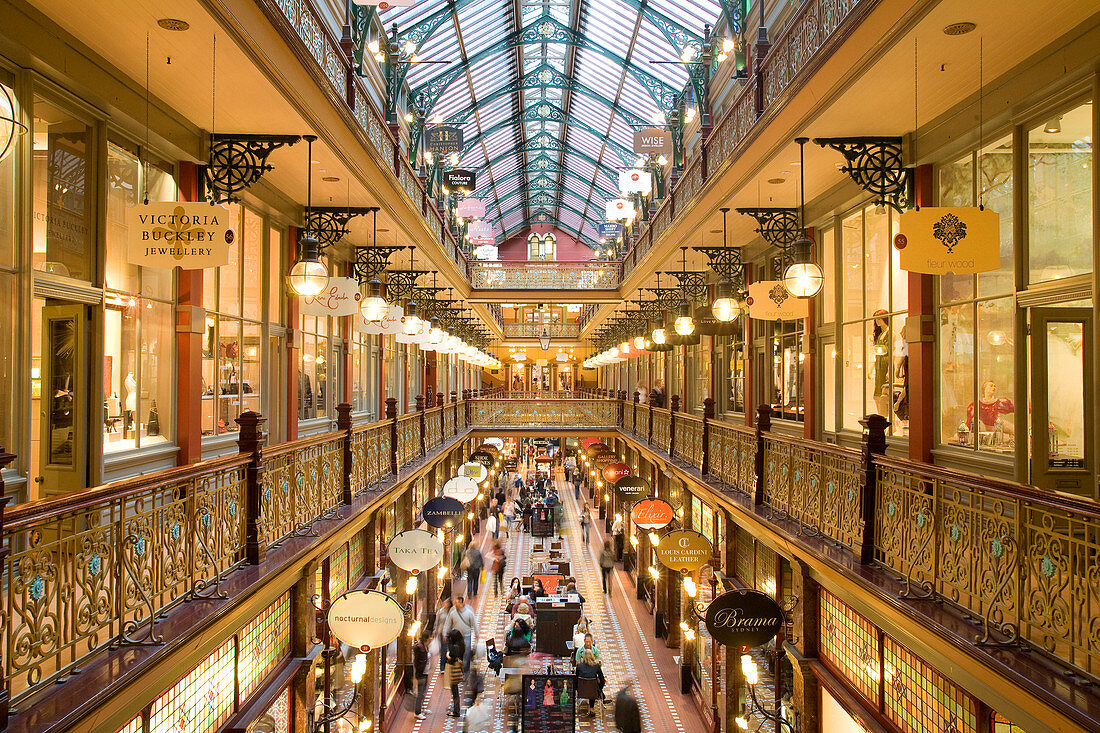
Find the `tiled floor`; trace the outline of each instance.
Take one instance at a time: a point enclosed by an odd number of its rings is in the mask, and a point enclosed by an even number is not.
[[[701,733],[708,728],[690,698],[679,693],[677,669],[672,659],[674,652],[653,636],[653,620],[639,601],[634,600],[634,587],[627,575],[617,569],[610,600],[602,591],[597,559],[603,540],[603,521],[593,520],[589,546],[585,546],[578,522],[579,507],[572,493],[559,478],[559,493],[565,504],[565,552],[586,602],[584,612],[592,626],[607,680],[606,693],[613,699],[617,691],[628,685],[640,702],[644,730]],[[403,710],[392,729],[398,733],[437,733],[463,730],[462,720],[446,716],[451,694],[441,684],[437,661],[434,657],[428,693],[428,718],[418,722],[411,713]],[[491,579],[483,585],[475,604],[481,638],[495,638],[499,649],[503,645],[505,619],[503,597],[493,598]],[[508,559],[507,578],[527,574],[532,538],[528,533],[514,532],[504,544]],[[475,662],[485,676],[485,694],[492,702],[494,714],[489,733],[503,733],[509,729],[501,704],[500,679],[488,672],[486,660],[482,658]],[[608,705],[605,720],[598,713],[590,720],[577,719],[577,730],[584,733],[614,731],[612,706]],[[490,543],[483,534],[476,538],[484,553]]]

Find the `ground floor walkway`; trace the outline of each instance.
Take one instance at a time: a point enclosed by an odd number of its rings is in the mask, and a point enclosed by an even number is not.
[[[636,600],[635,586],[629,576],[617,566],[609,596],[603,593],[598,558],[605,536],[603,520],[592,519],[589,542],[586,546],[579,523],[580,504],[559,473],[556,483],[565,508],[563,532],[565,557],[571,564],[571,572],[585,601],[583,611],[589,621],[607,681],[605,692],[611,700],[626,685],[640,704],[644,731],[667,731],[671,733],[702,733],[708,727],[690,699],[679,692],[679,669],[662,640],[654,637],[654,620],[640,600]],[[463,719],[447,716],[452,696],[442,683],[437,656],[431,658],[426,718],[418,721],[411,711],[403,709],[391,729],[399,733],[437,733],[463,730]],[[504,595],[494,596],[492,578],[487,576],[472,604],[476,612],[480,640],[494,638],[499,649],[504,647],[504,631],[507,620]],[[533,538],[527,533],[513,529],[510,538],[500,537],[508,559],[506,579],[528,575]],[[484,676],[484,694],[492,704],[493,718],[486,731],[501,733],[510,730],[501,695],[502,680],[490,671],[483,654],[474,662]],[[578,716],[576,731],[615,731],[612,705],[607,705],[606,716],[600,716],[599,705],[590,720]],[[487,561],[492,540],[484,533],[475,538]],[[464,582],[454,582],[454,594],[464,593]]]

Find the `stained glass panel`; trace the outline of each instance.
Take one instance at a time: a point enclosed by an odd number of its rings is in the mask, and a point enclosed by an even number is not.
[[[232,714],[234,689],[234,638],[230,637],[223,644],[153,703],[150,724],[150,733],[212,733]]]
[[[140,715],[138,715],[123,727],[119,729],[118,733],[142,733],[142,720]]]
[[[291,608],[289,590],[246,625],[239,633],[238,676],[240,688],[239,700],[242,704],[265,678],[289,652],[290,644],[290,628]]]
[[[1026,733],[1023,728],[1012,723],[1006,718],[1000,714],[994,712],[992,728],[993,733]]]
[[[756,589],[764,592],[774,597],[777,589],[776,584],[776,553],[762,543],[756,542],[756,572],[755,585]]]
[[[976,733],[976,701],[950,682],[922,660],[890,638],[884,637],[883,673],[885,680],[886,716],[906,733],[924,733],[928,731],[954,731],[958,733]]]
[[[364,570],[363,530],[359,530],[351,539],[349,543],[349,559],[348,563],[349,573],[349,584],[353,586],[357,584],[363,576]]]
[[[750,586],[754,585],[754,573],[755,555],[752,536],[742,528],[738,527],[735,532],[736,555],[735,560],[735,573],[738,579],[745,585]]]
[[[877,706],[879,702],[879,676],[878,629],[866,619],[823,588],[820,594],[821,645],[820,655],[833,669],[850,683],[868,700]]]
[[[343,544],[330,556],[329,561],[330,565],[329,584],[329,596],[332,600],[348,589],[348,548],[347,544]]]

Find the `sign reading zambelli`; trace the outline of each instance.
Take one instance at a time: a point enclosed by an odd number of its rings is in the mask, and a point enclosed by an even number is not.
[[[347,591],[333,601],[328,612],[328,629],[341,641],[355,648],[365,652],[388,645],[401,633],[405,620],[404,610],[397,601],[387,594],[375,590]]]
[[[752,590],[732,590],[718,596],[708,606],[705,616],[705,625],[714,639],[725,646],[740,647],[757,647],[765,644],[776,636],[784,621],[783,611],[774,599],[763,592]]]
[[[444,557],[444,546],[434,534],[420,529],[413,529],[401,532],[394,536],[387,545],[387,553],[391,561],[400,569],[416,574],[430,569],[436,566]]]
[[[229,262],[229,248],[235,239],[228,207],[211,205],[203,202],[152,202],[127,209],[128,241],[127,259],[131,264],[160,268],[202,269],[224,265]]]
[[[439,528],[455,524],[461,520],[466,511],[462,502],[452,497],[438,496],[427,501],[421,511],[422,519],[432,527]]]

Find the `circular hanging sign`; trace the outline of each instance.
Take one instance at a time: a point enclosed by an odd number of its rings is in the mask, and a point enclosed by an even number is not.
[[[478,483],[483,482],[488,475],[488,469],[481,463],[474,461],[464,463],[460,468],[459,476],[469,478]]]
[[[611,450],[608,446],[597,440],[597,441],[588,445],[586,451],[590,458],[593,458],[601,452],[611,452]]]
[[[415,575],[432,568],[439,564],[444,558],[444,547],[442,543],[433,533],[418,529],[411,529],[397,534],[389,542],[387,548],[389,558],[399,569],[408,571]]]
[[[595,464],[601,471],[611,464],[620,462],[616,453],[608,451],[610,452],[599,453],[595,458]]]
[[[631,519],[637,527],[644,529],[662,529],[672,522],[675,513],[671,505],[661,499],[645,499],[634,504],[631,510]]]
[[[649,482],[642,478],[637,476],[624,476],[614,483],[615,492],[619,499],[629,504],[641,500],[650,494],[650,486]]]
[[[478,493],[478,484],[474,479],[463,476],[456,476],[447,481],[443,487],[442,492],[445,497],[451,497],[465,504],[475,499]]]
[[[398,637],[404,627],[405,613],[401,605],[390,595],[374,590],[347,591],[332,602],[327,615],[329,629],[336,638],[350,646],[365,652],[385,646]]]
[[[492,437],[484,440],[485,445],[490,445],[494,447],[498,450],[503,450],[504,446],[504,442],[502,438]]]
[[[463,503],[452,497],[438,496],[427,501],[421,511],[423,520],[433,527],[440,528],[447,526],[452,526],[460,521],[465,516],[465,510]]]
[[[475,462],[480,464],[487,470],[493,466],[495,459],[488,451],[482,450],[478,450],[471,454],[469,458],[469,462]]]
[[[615,462],[607,465],[602,469],[604,480],[609,483],[615,484],[619,479],[632,474],[632,470],[627,464],[620,462]]]
[[[590,437],[582,440],[580,444],[581,444],[582,448],[587,449],[594,445],[602,443],[601,442],[600,438]]]
[[[773,639],[780,629],[784,621],[783,610],[771,596],[757,590],[732,590],[720,595],[711,602],[705,614],[705,625],[714,639],[725,646],[740,647],[758,647]]]
[[[712,545],[708,539],[699,532],[692,530],[674,530],[664,535],[655,549],[656,556],[661,563],[672,570],[682,572],[689,572],[707,565],[712,554]]]

